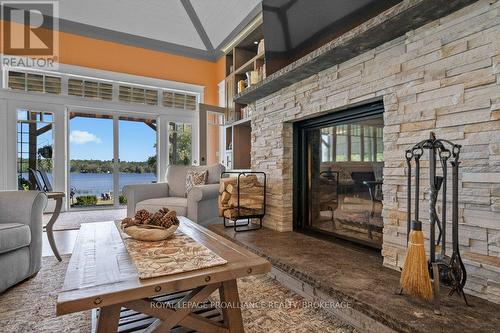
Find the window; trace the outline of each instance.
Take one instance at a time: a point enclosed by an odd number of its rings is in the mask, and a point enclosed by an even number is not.
[[[364,143],[364,153],[363,160],[366,161],[375,161],[375,157],[374,154],[376,150],[376,146],[375,148],[374,145],[376,141],[376,132],[374,127],[369,126],[365,126],[364,129],[364,137],[363,135]]]
[[[335,160],[334,154],[335,152],[334,144],[334,140],[335,136],[333,135],[334,127],[328,127],[330,128],[325,128],[321,129],[321,140],[322,162],[331,162]]]
[[[8,85],[10,89],[31,92],[35,92],[55,94],[61,94],[61,78],[59,77],[39,74],[28,73],[13,71],[9,71],[8,78]]]
[[[157,90],[147,89],[139,87],[136,87],[120,85],[119,88],[119,100],[124,102],[128,102],[144,104],[149,105],[158,105],[158,95]]]
[[[163,97],[162,102],[163,106],[167,107],[171,107],[190,110],[196,110],[197,99],[195,95],[180,93],[169,91],[163,91]]]
[[[57,94],[61,94],[61,77],[45,76],[45,91],[46,93]]]
[[[19,90],[26,91],[26,73],[16,72],[10,71],[9,73],[9,77],[8,84],[9,88],[16,90]]]
[[[322,159],[323,162],[345,162],[349,161],[358,162],[383,162],[383,128],[377,125],[361,124],[344,124],[321,129]]]
[[[379,127],[377,127],[376,130],[376,161],[378,162],[382,162],[384,161],[383,150],[384,152],[383,137],[383,128]]]
[[[336,126],[336,159],[334,159],[338,162],[348,161],[348,137],[349,125],[339,125],[341,126]]]
[[[51,186],[52,184],[53,148],[53,126],[54,118],[52,113],[21,109],[17,111],[17,162],[18,190],[24,190],[35,189],[38,183],[38,181],[42,187],[46,177]],[[37,174],[30,173],[29,169],[34,170]]]
[[[111,83],[106,83],[102,82],[85,80],[77,79],[68,79],[68,95],[75,96],[90,98],[108,100],[112,100],[113,91],[113,87]]]
[[[185,104],[186,96],[185,94],[179,94],[175,93],[174,96],[174,107],[177,108],[183,109],[185,108]]]
[[[62,77],[52,75],[52,73],[45,74],[40,72],[32,73],[19,70],[8,71],[7,84],[10,89],[19,91],[58,94],[62,93],[71,96],[111,101],[116,100],[124,102],[155,106],[161,105],[167,107],[188,110],[197,110],[198,96],[195,94],[184,92],[176,92],[153,87],[152,88],[128,83],[120,84],[114,81],[96,78],[95,80],[75,75],[61,73]],[[66,87],[67,82],[67,91],[62,92],[62,86]],[[115,86],[118,91],[118,97],[114,92]]]
[[[361,129],[362,129],[361,125],[356,124],[352,124],[351,126],[350,124],[350,135],[351,147],[350,160],[353,161],[361,161],[361,143],[362,139],[361,134]]]
[[[43,75],[31,74],[28,73],[26,79],[27,87],[27,91],[34,92],[44,92],[44,79]]]
[[[170,165],[192,165],[192,128],[191,124],[187,123],[175,122],[169,122],[169,161]]]
[[[186,95],[186,101],[185,108],[188,110],[196,110],[196,96],[192,95]]]
[[[162,105],[166,107],[174,107],[174,95],[175,93],[168,91],[163,91]]]

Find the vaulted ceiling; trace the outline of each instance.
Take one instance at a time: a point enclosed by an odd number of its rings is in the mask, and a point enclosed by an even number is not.
[[[59,2],[59,29],[62,31],[154,50],[210,60],[214,60],[221,54],[221,48],[239,33],[241,29],[261,12],[261,0],[149,0],[145,1],[131,0],[64,0]]]

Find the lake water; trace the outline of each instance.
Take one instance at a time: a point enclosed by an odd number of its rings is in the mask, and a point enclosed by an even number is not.
[[[113,174],[95,173],[70,173],[70,186],[75,189],[76,196],[83,195],[95,195],[100,198],[101,193],[112,192],[113,190]],[[156,180],[156,176],[152,173],[120,173],[119,178],[119,185],[120,193],[124,185],[137,184],[144,184],[151,183]],[[48,174],[49,179],[53,185],[52,174]],[[28,177],[25,173],[24,177]]]
[[[70,173],[70,186],[75,189],[76,196],[81,195],[95,195],[99,197],[102,193],[113,191],[113,174],[84,173]],[[136,184],[142,184],[151,183],[156,180],[156,176],[152,173],[136,173],[138,174],[130,173],[119,173],[119,185],[120,193],[125,185]]]

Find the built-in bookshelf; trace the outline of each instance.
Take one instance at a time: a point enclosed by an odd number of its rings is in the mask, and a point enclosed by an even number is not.
[[[251,165],[250,155],[251,147],[251,120],[250,122],[251,110],[247,104],[234,102],[234,97],[250,86],[256,84],[265,78],[266,72],[265,66],[264,43],[262,25],[260,25],[240,40],[236,42],[233,48],[228,51],[226,55],[225,68],[226,72],[225,85],[226,102],[227,112],[225,130],[226,140],[225,155],[226,167],[229,169],[250,169]]]

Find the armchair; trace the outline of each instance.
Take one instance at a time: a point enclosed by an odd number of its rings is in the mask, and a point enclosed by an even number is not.
[[[47,198],[45,194],[37,191],[10,191],[6,192],[0,192],[0,293],[4,291],[8,288],[36,274],[41,269],[42,245],[42,222],[43,212],[47,203]]]
[[[166,182],[162,183],[133,185],[128,185],[124,187],[123,192],[127,199],[127,217],[134,217],[136,210],[145,209],[151,212],[155,212],[163,207],[174,210],[181,216],[185,216],[191,220],[201,225],[207,225],[221,222],[218,212],[218,195],[220,176],[221,172],[225,171],[225,167],[219,164],[211,166],[170,166],[167,171]],[[206,185],[202,185],[194,186],[186,196],[186,176],[189,169],[202,170],[208,170],[208,177]]]

